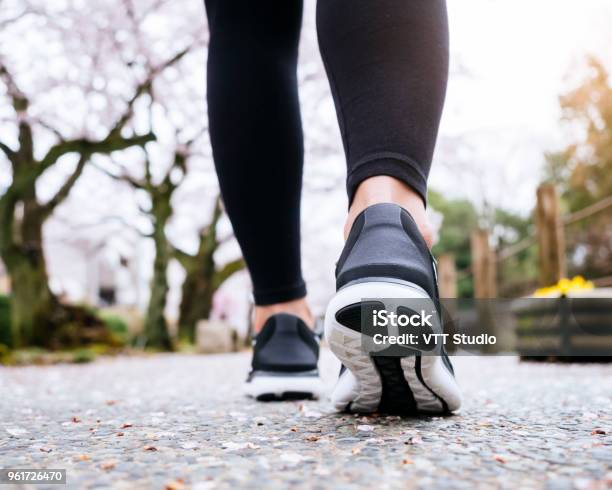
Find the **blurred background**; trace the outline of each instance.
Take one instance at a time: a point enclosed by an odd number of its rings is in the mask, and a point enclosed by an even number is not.
[[[201,0],[0,0],[0,358],[6,363],[43,359],[47,351],[69,352],[68,359],[86,361],[96,354],[125,348],[192,349],[207,352],[235,349],[246,335],[251,304],[249,279],[220,201],[207,130],[206,101],[207,22]],[[612,57],[612,4],[607,0],[467,0],[449,0],[451,59],[449,90],[430,182],[429,215],[438,232],[434,253],[439,257],[443,296],[464,298],[521,297],[566,278],[585,277],[572,283],[575,288],[612,286]],[[321,315],[334,289],[333,267],[343,243],[342,230],[347,207],[344,157],[331,96],[316,41],[314,0],[306,0],[300,55],[299,77],[306,155],[302,221],[304,273],[315,312]]]

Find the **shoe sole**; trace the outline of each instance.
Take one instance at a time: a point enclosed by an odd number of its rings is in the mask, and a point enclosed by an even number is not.
[[[280,374],[267,375],[265,373],[256,375],[244,384],[243,390],[246,395],[260,401],[278,401],[310,399],[318,399],[323,395],[324,391],[323,384],[318,374],[310,375],[284,375]]]
[[[351,284],[339,290],[329,303],[325,319],[325,337],[329,347],[347,369],[341,376],[332,396],[332,401],[337,410],[364,413],[378,412],[405,415],[414,415],[420,413],[451,413],[461,406],[461,392],[453,375],[447,368],[439,355],[425,355],[416,350],[414,355],[403,357],[370,356],[362,347],[361,322],[361,307],[365,298],[385,298],[430,299],[423,289],[411,283],[399,283],[373,280]],[[379,301],[384,305],[384,299]]]

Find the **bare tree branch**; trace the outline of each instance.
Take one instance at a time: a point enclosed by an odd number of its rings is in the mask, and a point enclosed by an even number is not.
[[[30,121],[40,126],[50,132],[54,134],[59,141],[64,141],[65,139],[63,135],[62,135],[60,131],[53,127],[48,123],[40,118],[31,118]]]
[[[153,81],[157,75],[183,58],[194,46],[189,46],[161,64],[151,69],[144,81],[137,85],[133,95],[128,102],[125,111],[118,119],[104,140],[95,142],[83,138],[71,140],[61,141],[52,147],[41,161],[38,170],[37,175],[41,174],[62,156],[68,153],[75,152],[83,154],[106,153],[106,154],[133,146],[144,146],[148,142],[155,140],[155,136],[151,133],[145,135],[128,138],[122,137],[120,133],[132,116],[135,102],[143,95],[151,92]],[[0,72],[8,86],[12,79],[7,70],[2,71],[4,65],[0,64]],[[16,86],[13,92],[18,95],[22,92],[16,91]]]
[[[208,130],[208,127],[205,125],[193,135],[185,144],[186,148],[187,147],[190,151],[193,146]],[[190,156],[192,155],[191,150],[188,155]]]
[[[104,153],[106,154],[133,146],[144,146],[148,142],[155,140],[154,133],[128,138],[121,137],[121,131],[132,117],[135,103],[144,94],[151,93],[153,81],[160,73],[180,60],[194,48],[190,45],[159,65],[151,69],[145,80],[138,84],[133,95],[127,103],[126,109],[116,122],[105,139],[98,141],[91,141],[84,138],[62,141],[52,147],[41,161],[37,171],[37,176],[41,174],[62,156],[68,153],[75,152],[82,154]],[[14,100],[20,101],[21,93],[14,84],[8,71],[0,62],[0,75],[9,88],[9,92],[14,93]],[[23,98],[25,102],[27,108],[27,99]]]
[[[174,155],[174,160],[172,164],[168,170],[164,178],[163,182],[168,185],[171,189],[175,189],[179,187],[182,183],[186,177],[187,173],[186,163],[188,157],[186,153],[179,148]],[[181,175],[177,182],[172,182],[172,174],[175,169],[181,170]]]
[[[149,187],[153,185],[152,179],[151,164],[149,153],[148,153],[145,148],[145,159],[144,163],[145,175],[145,181]]]
[[[208,226],[209,229],[212,228],[216,229],[218,223],[223,213],[223,205],[222,200],[220,195],[216,198],[211,222]]]
[[[116,180],[125,182],[129,184],[133,187],[137,189],[147,189],[147,184],[139,181],[131,176],[122,168],[122,173],[119,175],[113,173],[103,167],[100,166],[95,163],[91,163],[95,168],[110,177]]]
[[[4,153],[11,163],[15,164],[16,152],[13,150],[7,145],[1,142],[0,143],[0,150]]]
[[[75,152],[81,154],[87,154],[91,155],[95,153],[107,154],[134,146],[143,146],[147,143],[155,140],[155,136],[151,133],[143,135],[135,136],[127,138],[115,135],[109,135],[104,139],[100,141],[93,141],[83,138],[63,141],[58,143],[51,148],[40,162],[36,173],[39,175],[55,163],[62,156],[66,154]]]
[[[18,21],[27,15],[31,13],[31,12],[27,9],[14,16],[4,20],[0,22],[0,31],[5,28],[9,25]]]
[[[75,223],[60,216],[62,215],[58,215],[53,218],[71,230],[82,230],[90,228],[94,228],[107,225],[114,222],[118,223],[122,227],[131,231],[144,238],[151,238],[152,234],[144,232],[135,225],[129,222],[122,216],[111,215],[109,216],[105,216],[98,221],[86,223]],[[65,242],[61,238],[58,242]],[[116,230],[112,232],[116,234]]]
[[[230,262],[226,264],[216,273],[214,277],[213,288],[215,290],[220,287],[225,280],[227,280],[230,276],[246,267],[246,264],[243,258],[241,258]]]
[[[143,95],[147,93],[151,93],[153,78],[149,75],[145,80],[138,84],[131,99],[127,103],[126,109],[109,132],[109,136],[115,136],[119,135],[121,131],[132,117],[135,102]]]
[[[12,153],[5,151],[9,148],[2,144],[2,150],[7,156],[15,169],[20,161],[19,153],[22,153],[29,157],[33,154],[32,132],[29,122],[24,117],[29,105],[29,100],[25,94],[18,86],[13,76],[0,58],[0,79],[5,85],[14,110],[17,114],[18,128],[18,138],[20,147],[18,151]]]
[[[117,121],[109,133],[109,135],[119,134],[133,115],[133,110],[135,102],[143,95],[147,93],[152,94],[152,87],[154,79],[162,72],[166,69],[179,61],[194,48],[191,45],[175,54],[174,56],[157,66],[150,69],[145,79],[138,84],[131,99],[128,101],[126,110],[123,114]]]
[[[14,78],[3,61],[0,58],[0,78],[7,88],[7,93],[11,100],[13,108],[18,114],[22,114],[27,109],[29,102],[24,92],[20,90]]]
[[[176,258],[184,269],[188,271],[198,264],[202,259],[210,250],[214,251],[216,249],[215,245],[216,241],[216,230],[218,222],[223,213],[221,197],[216,198],[210,223],[203,227],[199,233],[199,239],[200,243],[198,252],[194,255],[189,254],[173,246],[172,251],[174,258]]]
[[[162,63],[152,70],[151,75],[156,76],[163,71],[178,62],[188,54],[196,47],[197,43],[194,42],[175,54],[175,55],[166,61]]]
[[[132,32],[134,36],[134,40],[138,47],[138,51],[145,59],[145,64],[148,70],[152,64],[151,62],[149,46],[144,44],[141,29],[142,18],[138,19],[136,15],[135,8],[133,0],[122,0],[126,14],[126,15],[130,22]]]
[[[90,157],[88,154],[82,154],[75,169],[72,173],[52,198],[45,204],[41,206],[42,211],[47,218],[61,202],[62,203],[68,196],[72,188],[82,173]]]
[[[178,248],[171,245],[171,253],[173,257],[178,261],[185,270],[189,270],[197,257],[193,255],[187,253],[183,251]]]

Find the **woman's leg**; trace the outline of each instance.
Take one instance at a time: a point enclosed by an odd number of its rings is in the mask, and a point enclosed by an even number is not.
[[[424,211],[428,176],[446,89],[448,65],[448,30],[444,0],[318,0],[318,27],[320,44],[336,105],[348,165],[347,182],[350,204],[346,243],[336,268],[336,294],[327,307],[325,325],[326,336],[331,349],[347,369],[341,374],[331,398],[338,410],[405,414],[453,412],[461,406],[461,395],[451,364],[443,350],[439,355],[415,354],[418,346],[398,352],[392,342],[377,345],[378,356],[364,350],[363,333],[369,321],[362,308],[388,309],[399,314],[402,307],[412,310],[438,297],[435,266],[428,248]],[[402,305],[384,298],[404,298]]]
[[[309,322],[310,314],[304,300],[306,290],[301,271],[300,250],[300,199],[302,180],[303,146],[296,73],[302,10],[302,0],[206,0],[210,31],[208,62],[208,105],[211,139],[215,163],[225,206],[251,275],[256,305],[256,328],[260,328],[270,314],[282,311],[294,313]]]
[[[351,205],[347,227],[347,232],[356,216],[367,206],[382,202],[396,202],[410,211],[426,239],[429,239],[424,212],[428,176],[445,95],[448,71],[448,30],[445,0],[318,0],[317,25],[320,47],[327,71],[336,107],[348,165],[347,188]]]

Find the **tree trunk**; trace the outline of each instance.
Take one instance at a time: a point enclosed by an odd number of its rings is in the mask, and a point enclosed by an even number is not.
[[[57,315],[55,310],[58,306],[56,299],[48,287],[48,280],[42,251],[32,251],[27,255],[20,254],[10,257],[2,257],[11,278],[11,286],[12,292],[10,297],[11,313],[12,337],[14,347],[21,347],[30,345],[48,347],[57,326],[54,321]]]
[[[170,200],[171,193],[164,192],[163,188],[152,192],[152,211],[154,226],[153,238],[155,246],[155,254],[153,276],[151,283],[151,292],[145,320],[144,334],[145,338],[144,347],[166,350],[172,350],[172,345],[165,316],[165,311],[168,289],[167,270],[170,257],[169,243],[165,234],[165,226],[170,217],[172,212]]]
[[[59,304],[48,286],[48,279],[42,241],[42,227],[45,219],[43,210],[36,200],[35,181],[31,179],[29,185],[24,185],[20,199],[6,200],[3,204],[3,231],[4,235],[0,249],[3,261],[11,278],[11,315],[12,339],[14,347],[21,347],[30,345],[49,347],[61,316],[58,312]],[[18,205],[21,206],[21,216],[17,217],[15,212]]]
[[[214,254],[219,245],[216,234],[218,222],[222,213],[221,200],[217,197],[209,225],[200,232],[198,251],[194,257],[179,252],[179,259],[186,272],[186,277],[182,289],[182,295],[179,313],[179,337],[183,340],[193,344],[196,340],[197,321],[209,318],[212,307],[213,296],[217,288],[215,282],[216,269],[214,259]]]
[[[182,289],[182,297],[180,306],[179,327],[179,335],[181,339],[193,343],[196,339],[196,329],[198,321],[210,317],[214,295],[224,281],[234,273],[245,267],[244,261],[239,259],[229,263],[217,270],[214,261],[214,253],[218,246],[218,242],[208,242],[213,243],[214,249],[202,245],[197,255],[182,261],[187,273]]]
[[[151,283],[151,293],[146,315],[145,324],[145,346],[148,347],[166,350],[171,350],[172,346],[169,335],[164,312],[166,305],[166,298],[169,288],[166,274],[168,261],[164,256],[163,252],[157,250],[154,265],[154,271]]]
[[[107,154],[135,146],[143,146],[154,139],[152,132],[142,136],[124,137],[121,133],[134,114],[134,105],[141,95],[149,92],[156,71],[151,71],[142,83],[136,86],[133,95],[124,111],[109,130],[105,138],[93,141],[87,138],[62,139],[52,145],[40,160],[35,157],[35,132],[32,128],[32,118],[28,116],[30,102],[27,96],[20,88],[8,67],[0,59],[0,78],[6,89],[3,95],[7,96],[16,116],[13,121],[17,130],[18,149],[14,149],[0,139],[0,150],[10,163],[12,174],[11,184],[0,196],[0,255],[11,278],[11,331],[12,343],[16,346],[36,345],[45,347],[62,346],[65,339],[71,342],[104,337],[104,331],[99,335],[91,330],[80,332],[80,326],[99,327],[100,322],[83,308],[60,304],[49,288],[42,238],[43,224],[57,206],[63,202],[78,179],[90,157],[95,153]],[[56,165],[63,156],[71,153],[80,155],[74,170],[53,196],[44,205],[38,202],[36,194],[36,183],[46,170]],[[167,63],[155,70],[164,69],[182,58],[188,49],[171,58]]]
[[[211,275],[205,270],[205,267],[195,267],[188,270],[185,280],[182,287],[182,295],[180,307],[179,324],[179,339],[193,344],[196,340],[196,327],[199,320],[209,318],[211,311],[214,292]]]

